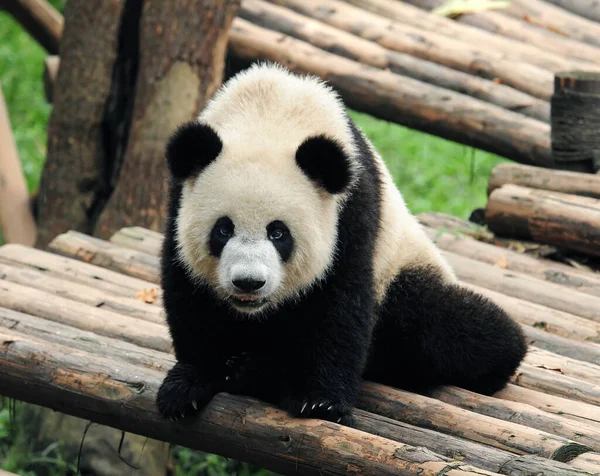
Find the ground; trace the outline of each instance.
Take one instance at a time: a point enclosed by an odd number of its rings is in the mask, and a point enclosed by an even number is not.
[[[411,210],[415,213],[426,211],[439,211],[466,218],[473,209],[485,205],[487,182],[491,169],[504,160],[497,156],[388,123],[353,111],[352,116],[372,140],[386,161]],[[6,100],[20,155],[30,190],[34,189],[38,183],[46,151],[46,130],[51,107],[44,99],[42,80],[44,52],[8,15],[0,12],[0,84]],[[53,474],[60,475],[73,468],[72,463],[61,459],[59,442],[41,453],[30,454],[15,450],[9,407],[6,400],[0,413],[0,468],[27,475],[27,463],[33,460],[46,462]],[[177,448],[175,454],[177,475],[192,474],[222,475],[235,474],[244,475],[259,474],[248,467],[217,457]],[[60,9],[65,0],[50,0]]]

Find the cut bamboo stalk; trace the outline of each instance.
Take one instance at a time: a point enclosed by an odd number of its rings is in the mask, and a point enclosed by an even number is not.
[[[50,55],[45,58],[44,63],[44,68],[42,80],[43,80],[45,96],[47,101],[50,103],[52,103],[54,89],[54,85],[56,81],[57,76],[60,63],[60,58],[56,55]]]
[[[525,43],[465,24],[460,23],[437,15],[432,15],[413,5],[393,0],[345,0],[346,2],[389,19],[409,24],[427,31],[433,31],[450,37],[457,38],[474,45],[479,45],[491,50],[501,52],[506,55],[553,71],[557,71],[589,67],[598,61],[593,62],[582,60],[567,59],[566,55],[549,52],[536,44]],[[574,68],[568,67],[567,63],[574,63],[580,65]]]
[[[145,281],[81,261],[77,259],[65,257],[35,249],[13,244],[0,246],[0,258],[8,262],[18,264],[45,273],[50,276],[94,287],[117,296],[133,297],[142,290],[155,290],[160,297],[160,291],[156,284]]]
[[[283,33],[311,44],[324,50],[377,68],[384,69],[450,90],[462,93],[545,122],[549,122],[550,112],[549,103],[506,86],[409,55],[389,50],[377,44],[293,11],[261,0],[245,0],[241,6],[239,16],[259,26]]]
[[[463,71],[496,80],[538,98],[549,100],[553,89],[551,72],[523,61],[516,61],[509,56],[487,50],[482,50],[473,44],[405,24],[398,23],[337,0],[270,0],[270,1],[357,35],[363,38],[377,43],[386,48],[415,56]]]
[[[547,124],[484,102],[474,98],[434,86],[406,77],[358,63],[326,52],[306,43],[287,36],[258,27],[238,17],[234,23],[230,36],[230,54],[239,61],[271,60],[282,63],[297,73],[311,73],[327,81],[338,90],[348,107],[409,127],[447,138],[505,156],[520,163],[551,165],[549,137],[550,132]]]
[[[496,474],[451,461],[423,448],[415,448],[354,429],[314,419],[291,419],[282,411],[249,398],[218,394],[203,412],[197,415],[195,424],[173,423],[160,417],[155,406],[156,393],[164,374],[67,348],[38,341],[14,332],[0,332],[0,380],[5,395],[117,428],[180,445],[258,464],[262,467],[286,474],[290,472],[344,474],[351,468],[365,475],[417,474],[431,476],[442,473],[451,476],[480,476]],[[32,356],[37,356],[36,365],[31,365]]]
[[[535,454],[559,461],[565,462],[584,452],[589,451],[589,447],[555,435],[514,423],[501,420],[455,407],[435,399],[398,390],[371,383],[365,383],[356,406],[368,411],[374,411],[387,417],[414,425],[421,426],[519,454]]]
[[[558,170],[554,170],[538,167],[527,166],[519,164],[506,163],[496,166],[491,173],[488,185],[488,195],[497,189],[507,184],[512,184],[535,189],[540,189],[576,195],[586,196],[594,198],[600,198],[600,176],[592,174]]]
[[[600,425],[593,422],[576,421],[540,410],[528,404],[508,401],[479,394],[455,387],[442,387],[431,392],[430,396],[444,402],[467,410],[503,420],[517,423],[526,426],[538,429],[570,439],[575,440],[592,448],[597,452],[600,447]]]

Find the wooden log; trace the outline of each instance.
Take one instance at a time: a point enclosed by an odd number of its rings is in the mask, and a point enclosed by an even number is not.
[[[539,328],[528,326],[523,326],[527,340],[530,346],[551,351],[557,354],[561,355],[582,361],[600,365],[600,346],[589,342],[580,342],[548,332],[543,327],[539,326]]]
[[[414,446],[422,446],[447,457],[491,471],[502,471],[503,475],[509,467],[510,474],[525,476],[533,473],[577,476],[581,473],[569,471],[569,468],[559,463],[534,456],[518,456],[502,450],[481,445],[449,435],[418,427],[359,410],[355,410],[357,428],[370,433]],[[110,355],[112,360],[120,360],[147,368],[164,372],[174,364],[174,356],[144,348],[119,340],[109,338],[22,313],[0,308],[0,327],[32,338],[54,343],[98,355]],[[587,437],[587,431],[580,425],[580,433],[583,439]]]
[[[145,253],[120,247],[100,239],[76,232],[69,232],[58,236],[50,243],[49,248],[57,253],[74,258],[115,271],[153,283],[159,283],[159,261],[158,257],[151,256]]]
[[[161,249],[163,239],[163,235],[148,229],[141,227],[125,227],[118,231],[109,238],[110,242],[122,247],[139,251],[158,257]]]
[[[479,48],[475,45],[409,25],[398,23],[337,0],[269,0],[272,2],[286,7],[377,43],[386,48],[415,56],[473,74],[496,80],[536,97],[546,100],[550,99],[552,86],[549,71],[527,63],[513,60],[512,57]]]
[[[424,427],[519,454],[534,454],[563,462],[567,461],[584,452],[589,451],[589,447],[565,438],[521,425],[464,410],[432,398],[386,387],[372,383],[365,383],[359,396],[357,406],[368,411],[374,411],[387,417],[414,425]]]
[[[597,22],[600,22],[600,3],[596,0],[547,0],[548,2],[584,17]]]
[[[503,420],[538,429],[570,439],[575,440],[592,448],[597,452],[600,447],[600,425],[590,422],[575,421],[564,417],[546,412],[527,404],[502,400],[492,397],[482,395],[455,387],[442,387],[432,391],[428,395],[449,404],[474,412]]]
[[[164,144],[178,125],[194,118],[222,83],[225,53],[229,28],[238,8],[240,0],[173,0],[166,2],[144,2],[139,23],[139,63],[130,120],[126,125],[128,132],[127,137],[117,138],[117,150],[123,149],[120,159],[122,163],[109,185],[112,192],[94,227],[94,235],[106,238],[124,226],[141,225],[157,231],[163,228],[167,213],[168,189],[168,171],[164,164],[164,149],[156,144]],[[157,117],[163,117],[159,123]]]
[[[555,33],[519,19],[512,18],[497,11],[484,11],[473,14],[466,14],[458,16],[455,20],[461,23],[469,25],[531,45],[544,45],[544,50],[561,56],[590,62],[599,65],[598,53],[598,48]],[[446,0],[407,0],[410,4],[429,10],[441,5]]]
[[[568,463],[568,465],[575,469],[590,472],[588,473],[597,475],[599,473],[600,463],[600,454],[591,452],[580,455]]]
[[[164,374],[78,351],[37,341],[12,331],[0,333],[0,382],[5,396],[43,405],[65,413],[172,443],[258,464],[264,468],[283,473],[298,472],[305,474],[345,474],[349,469],[368,475],[416,474],[431,476],[442,473],[451,476],[496,474],[454,462],[426,450],[412,447],[354,429],[314,419],[291,419],[282,411],[249,398],[220,394],[216,396],[206,409],[198,414],[193,424],[173,424],[159,416],[155,406],[156,392]],[[31,365],[32,356],[36,356],[36,365]],[[75,397],[78,405],[71,404]]]
[[[62,16],[50,3],[45,0],[0,0],[0,10],[6,10],[27,30],[29,34],[51,54],[58,54],[60,41],[62,34],[64,21]]]
[[[391,51],[377,44],[297,13],[291,10],[260,0],[247,0],[242,4],[239,16],[259,26],[274,30],[307,42],[324,50],[377,68],[384,69],[444,88],[462,93],[545,122],[549,122],[550,111],[548,102],[531,96],[506,86],[406,54]]]
[[[91,232],[91,217],[96,217],[98,201],[105,189],[105,179],[110,166],[105,139],[105,110],[111,91],[114,66],[117,59],[120,26],[125,2],[108,0],[69,0],[65,7],[65,28],[61,40],[61,64],[53,90],[53,106],[48,128],[48,151],[40,183],[38,204],[38,248],[45,248],[50,240],[59,233],[72,229]],[[132,8],[135,2],[128,2]]]
[[[558,170],[553,170],[545,168],[528,166],[519,164],[505,163],[497,166],[492,170],[488,184],[488,195],[495,190],[507,184],[512,184],[530,188],[554,191],[569,194],[585,196],[600,199],[600,177],[592,174]]]
[[[165,321],[162,309],[158,306],[153,306],[133,297],[110,296],[112,295],[96,288],[78,283],[55,278],[37,270],[4,262],[0,259],[0,279],[39,290],[98,308],[104,309],[151,322],[164,325]]]
[[[299,73],[313,73],[328,81],[338,89],[349,107],[413,128],[448,138],[509,157],[519,162],[545,164],[547,160],[549,131],[546,124],[473,98],[427,84],[410,78],[374,68],[325,52],[308,44],[284,35],[266,30],[238,18],[234,23],[230,37],[230,45],[232,56],[250,61],[258,59],[279,61]]]
[[[0,89],[0,145],[0,193],[0,226],[2,230],[3,240],[8,243],[18,243],[32,247],[35,243],[37,230],[30,205],[30,200],[26,182],[23,174],[16,144],[12,131],[9,115],[1,88]]]
[[[427,234],[441,249],[505,269],[521,272],[549,282],[559,284],[600,298],[600,274],[579,270],[562,263],[538,259],[531,256],[455,234],[446,231],[425,227]]]
[[[60,60],[59,56],[55,55],[51,55],[46,57],[44,61],[43,81],[46,100],[50,103],[52,103],[53,97],[54,86],[58,74],[58,70],[60,65]]]
[[[534,189],[508,184],[492,192],[489,197],[486,209],[486,222],[491,230],[496,233],[532,239],[536,241],[595,255],[600,255],[600,200],[592,198]]]
[[[5,245],[0,248],[0,257],[7,262],[23,266],[46,274],[53,277],[87,285],[117,296],[133,297],[143,290],[156,291],[158,301],[160,297],[160,290],[156,284],[138,279],[78,260],[68,258],[18,245]]]
[[[37,316],[109,337],[116,338],[142,346],[168,352],[171,348],[171,340],[166,326],[142,320],[77,302],[42,291],[6,281],[0,281],[0,306],[20,312]]]
[[[600,424],[600,407],[571,399],[548,394],[538,391],[510,384],[494,395],[495,398],[527,404],[544,411],[582,422],[592,422],[596,424]]]
[[[131,364],[166,373],[175,363],[175,357],[171,354],[139,346],[123,340],[108,337],[57,322],[5,308],[0,308],[0,328],[16,332],[47,343],[53,343],[101,356],[108,356],[112,359],[125,361]]]
[[[595,73],[583,71],[556,73],[554,85],[555,92],[552,98],[551,127],[552,153],[558,168],[587,172],[595,172],[600,170],[600,141],[597,137],[597,131],[600,125],[600,73]],[[600,188],[595,190],[600,194]]]
[[[524,362],[534,367],[559,372],[560,374],[589,382],[597,385],[600,384],[600,367],[594,364],[581,361],[558,355],[551,352],[533,347],[529,349]]]
[[[600,46],[600,25],[596,22],[582,17],[569,11],[551,4],[551,2],[539,0],[512,0],[509,7],[501,10],[500,13],[511,16],[520,20],[524,20],[542,28],[552,31],[559,35],[565,36],[576,40],[585,43],[598,47]]]
[[[600,323],[600,298],[573,290],[567,290],[561,285],[549,282],[542,281],[526,274],[500,268],[452,253],[443,251],[444,255],[454,269],[460,280],[504,294],[589,319]]]
[[[600,386],[583,380],[564,375],[557,371],[533,366],[526,364],[522,364],[515,375],[512,380],[516,385],[550,394],[567,398],[591,404],[596,406],[600,405]]]
[[[499,52],[507,56],[553,71],[564,71],[567,63],[575,63],[583,67],[588,67],[594,64],[588,61],[580,61],[567,58],[563,55],[549,52],[537,45],[525,43],[468,25],[457,22],[447,18],[436,15],[432,15],[413,5],[393,0],[346,0],[346,2],[389,19],[414,26],[423,30],[436,32],[452,38],[456,38],[473,45],[477,45],[488,50]]]

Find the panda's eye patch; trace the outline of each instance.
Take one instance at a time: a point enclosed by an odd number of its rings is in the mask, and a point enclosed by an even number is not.
[[[215,223],[211,231],[209,239],[209,250],[211,255],[214,256],[219,257],[223,249],[234,233],[234,225],[232,221],[229,217],[225,216],[218,219]]]
[[[266,229],[268,238],[279,253],[283,262],[287,261],[290,257],[294,246],[294,240],[288,227],[280,220],[270,222]]]

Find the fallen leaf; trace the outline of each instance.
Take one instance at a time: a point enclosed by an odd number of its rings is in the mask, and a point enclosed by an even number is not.
[[[157,293],[156,288],[152,288],[150,289],[143,289],[136,294],[135,297],[137,299],[150,304],[155,302]]]
[[[504,255],[502,256],[501,256],[495,264],[495,266],[505,269],[509,268],[508,267],[508,263],[507,259]]]
[[[505,0],[449,0],[431,11],[432,13],[443,16],[452,18],[464,14],[475,13],[487,10],[506,8],[510,6],[510,2]]]

